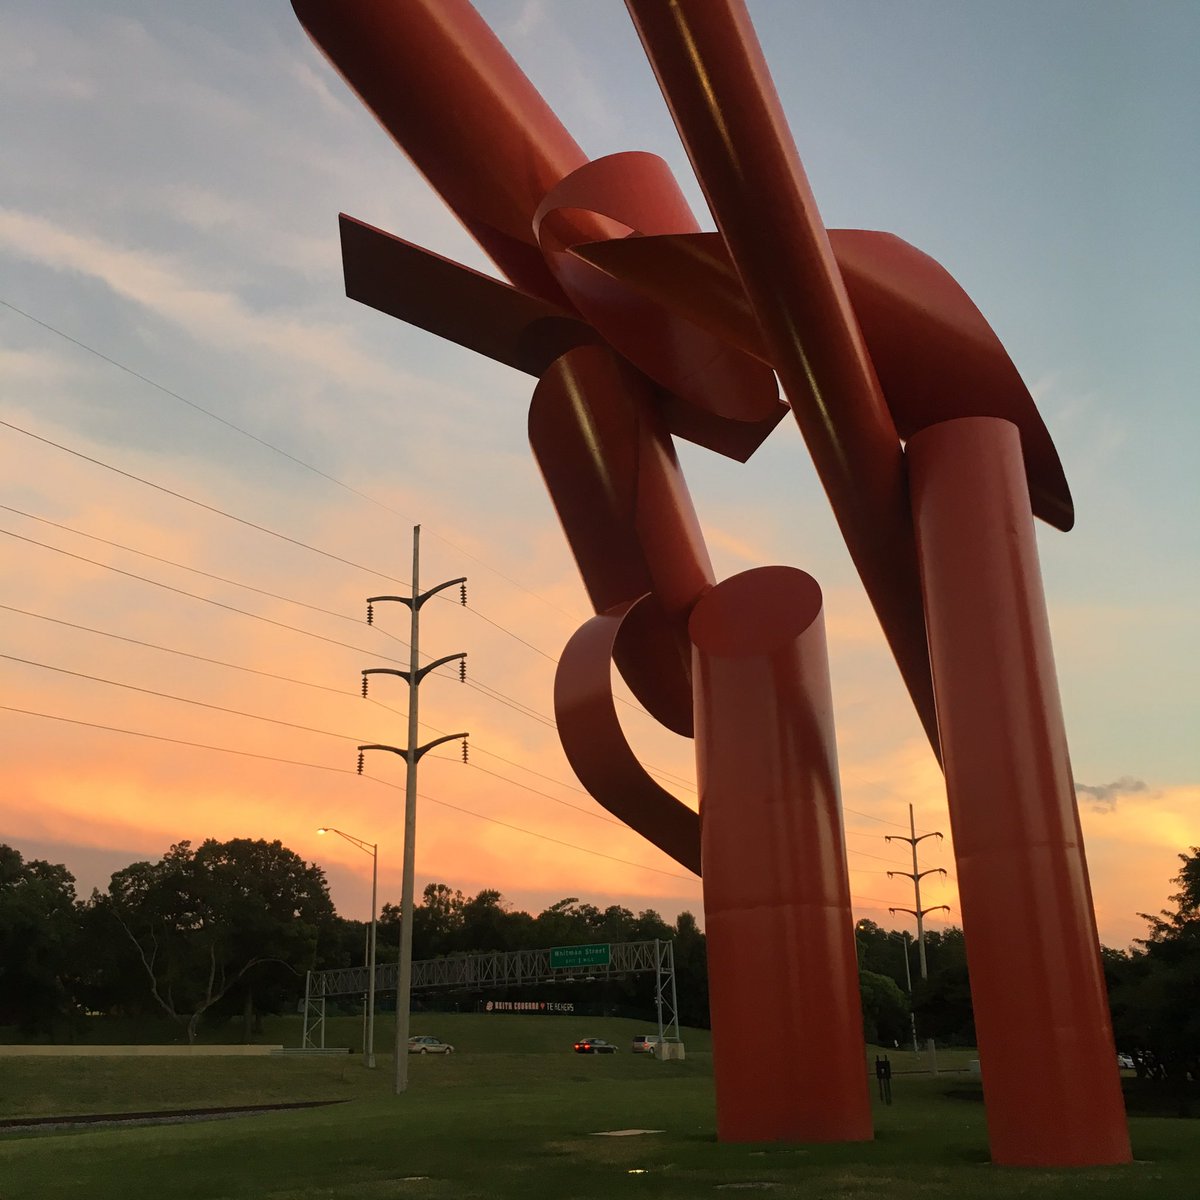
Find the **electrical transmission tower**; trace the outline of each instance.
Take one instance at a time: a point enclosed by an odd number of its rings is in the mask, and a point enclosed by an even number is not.
[[[921,980],[928,979],[926,952],[924,941],[924,918],[927,913],[940,910],[950,912],[949,905],[940,905],[922,908],[920,883],[922,878],[928,875],[938,873],[944,876],[946,872],[941,868],[934,868],[923,871],[919,870],[917,845],[926,838],[935,837],[941,841],[943,835],[939,831],[916,836],[913,807],[910,803],[909,807],[910,823],[910,835],[886,835],[885,840],[889,843],[893,840],[904,841],[912,847],[912,872],[888,871],[887,877],[902,876],[913,880],[915,896],[915,907],[911,908],[897,906],[889,908],[890,913],[904,912],[915,916]]]
[[[412,595],[368,597],[368,623],[373,623],[373,604],[388,601],[407,605],[411,613],[410,666],[408,671],[385,668],[369,668],[362,671],[362,695],[367,697],[368,677],[372,674],[396,675],[408,681],[409,691],[407,747],[400,748],[384,744],[368,744],[358,746],[358,772],[362,772],[365,751],[386,751],[404,758],[406,762],[405,822],[401,914],[401,938],[396,1016],[394,1093],[398,1095],[406,1091],[408,1084],[408,1043],[410,1016],[417,796],[417,763],[428,751],[441,744],[462,739],[463,761],[467,761],[467,732],[445,735],[423,745],[418,745],[418,688],[425,676],[438,667],[454,660],[460,661],[460,680],[465,678],[465,653],[452,654],[435,660],[424,667],[419,667],[419,614],[425,602],[448,587],[460,585],[460,603],[466,604],[465,577],[449,580],[421,593],[419,582],[419,556],[420,528],[418,524],[413,531]]]

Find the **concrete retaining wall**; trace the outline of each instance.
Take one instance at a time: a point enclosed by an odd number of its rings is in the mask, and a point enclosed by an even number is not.
[[[233,1057],[264,1056],[281,1049],[282,1045],[198,1045],[0,1045],[0,1058],[33,1056],[46,1057],[200,1057],[223,1056]]]

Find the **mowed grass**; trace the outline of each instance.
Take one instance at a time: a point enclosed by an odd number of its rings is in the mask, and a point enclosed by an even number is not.
[[[727,1146],[715,1142],[711,1058],[701,1034],[686,1033],[687,1061],[662,1063],[626,1052],[632,1033],[652,1031],[642,1022],[458,1014],[414,1020],[414,1030],[443,1036],[458,1048],[453,1057],[410,1058],[411,1088],[402,1098],[390,1095],[392,1060],[382,1053],[373,1073],[356,1058],[0,1060],[0,1102],[5,1116],[92,1111],[108,1112],[310,1099],[345,1100],[332,1107],[193,1124],[0,1135],[0,1198],[161,1198],[185,1200],[375,1200],[386,1197],[584,1200],[593,1196],[693,1197],[746,1187],[788,1197],[1067,1197],[1192,1200],[1200,1194],[1200,1122],[1155,1119],[1131,1121],[1137,1163],[1127,1168],[1068,1171],[1005,1170],[989,1166],[982,1104],[948,1095],[966,1090],[963,1076],[899,1076],[894,1082],[895,1104],[877,1109],[875,1141],[842,1146]],[[606,1036],[624,1051],[614,1056],[577,1056],[569,1050],[575,1036]],[[596,1138],[598,1131],[626,1128],[662,1130],[638,1137]]]

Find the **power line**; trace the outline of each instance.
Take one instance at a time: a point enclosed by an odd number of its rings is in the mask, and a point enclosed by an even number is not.
[[[557,729],[556,724],[553,719],[513,698],[499,692],[478,680],[468,676],[463,682],[481,694],[498,701],[508,707],[552,729]]]
[[[545,798],[581,814],[607,823],[626,828],[630,828],[627,823],[611,817],[585,809],[562,799],[520,783],[496,772],[491,771],[469,761],[467,765],[488,775],[514,785],[522,790]]]
[[[477,609],[473,608],[469,603],[463,606],[475,616],[494,628],[533,651],[537,654],[551,662],[557,664],[559,659],[526,640],[508,628],[486,616]],[[452,604],[456,603],[452,597],[441,595],[437,598]]]
[[[366,740],[364,736],[344,734],[198,700],[136,685],[0,652],[0,659],[118,688],[240,717],[259,721],[305,732],[319,734],[355,744]],[[625,822],[586,809],[473,763],[468,763],[473,768],[531,794],[545,798],[586,816],[628,829]]]
[[[118,688],[241,717],[281,726],[300,731],[328,736],[353,743],[362,742],[365,738],[354,735],[343,734],[231,708],[85,673],[0,652],[0,659]]]
[[[210,418],[363,500],[399,517],[405,516],[389,505],[236,424],[154,380],[8,301],[0,298],[0,303],[13,312],[196,411]],[[577,617],[441,535],[433,532],[433,536],[463,556],[477,563],[514,587],[573,620]]]
[[[363,648],[226,604],[153,579],[135,574],[105,563],[97,561],[1,528],[0,534],[115,573],[189,598],[293,632],[369,656],[404,665],[402,660],[382,655],[376,651]]]
[[[683,875],[673,872],[640,864],[588,848],[582,847],[499,820],[422,794],[420,798],[438,805],[551,843],[569,848],[617,863],[692,882],[697,878],[692,875]],[[374,781],[397,790],[402,790],[400,786],[371,776]]]
[[[81,531],[69,526],[0,503],[0,509],[46,524],[58,529],[226,584],[340,619],[358,623],[356,618],[289,597],[179,563],[163,557]],[[1,533],[101,568],[245,615],[344,646],[347,644],[263,617],[143,576],[124,571],[117,567],[81,556],[1,528]],[[558,728],[552,719],[517,700],[479,680],[469,679],[464,682],[478,691],[551,728]],[[403,645],[409,644],[403,639],[387,630],[376,626],[381,634]],[[392,663],[402,661],[379,655]]]
[[[109,638],[160,652],[172,654],[210,664],[296,685],[325,691],[340,696],[359,698],[358,691],[297,679],[250,667],[213,658],[72,622],[0,603],[0,609],[99,636]],[[378,701],[373,701],[389,711],[403,716],[404,714]]]
[[[182,499],[254,529],[264,532],[298,546],[368,573],[380,574],[384,578],[397,582],[407,583],[392,576],[383,574],[292,538],[254,522],[166,488],[109,464],[40,436],[0,419],[0,424],[32,438],[98,465],[153,488]],[[236,586],[252,592],[289,603],[341,619],[355,621],[353,617],[275,593],[247,584],[182,564],[172,560],[76,529],[70,526],[5,505],[0,505],[0,509],[100,543],[212,579],[231,586]],[[551,728],[557,728],[555,721],[546,715],[501,692],[476,680],[466,682],[498,700]],[[103,563],[73,555],[68,552],[33,539],[21,539],[43,547],[113,571],[165,588],[169,586],[119,569]],[[479,618],[556,664],[558,660],[476,610],[473,610]],[[651,716],[645,710],[618,697],[613,698],[622,703],[647,716]],[[408,645],[403,639],[381,628],[381,633],[403,645]],[[667,778],[674,778],[685,787],[690,785],[666,772],[658,772]],[[185,592],[180,593],[214,604],[219,603]],[[14,537],[21,536],[6,530],[0,531]],[[239,609],[231,608],[234,612],[244,612]],[[231,606],[219,605],[227,608]]]
[[[355,774],[345,769],[322,764],[305,762],[230,748],[210,745],[137,730],[133,730],[52,714],[43,713],[12,706],[0,704],[0,710],[110,732],[118,733],[193,748],[205,750],[342,774]]]
[[[248,673],[282,682],[324,691],[340,696],[359,699],[359,692],[277,674],[126,636],[0,603],[0,610],[6,611],[95,635],[225,668]],[[583,795],[591,795],[583,789],[535,770],[526,765],[489,750],[472,738],[472,749],[556,785]],[[368,697],[372,703],[401,718],[408,716],[405,712]],[[441,735],[446,731],[422,721],[421,726]],[[517,786],[538,794],[544,794],[514,780],[507,780]],[[508,778],[495,773],[488,772],[503,780]]]
[[[269,598],[279,600],[322,614],[362,625],[361,618],[342,613],[206,571],[133,547],[0,503],[0,509],[74,535],[166,565],[174,567],[226,585],[234,586]],[[384,635],[406,645],[398,636],[381,629]]]
[[[852,814],[875,822],[893,826],[904,829],[909,829],[907,825],[860,811],[843,806],[843,812]]]
[[[197,568],[159,555],[81,530],[72,526],[7,505],[0,504],[0,509],[98,543],[189,572],[222,583],[241,588],[269,598],[280,600],[326,615],[360,624],[361,618],[334,611]],[[467,611],[494,628],[553,663],[558,663],[558,659],[487,616],[476,608],[465,605]],[[409,644],[403,639],[380,626],[379,632],[403,645]],[[458,606],[458,602],[445,595],[438,595],[437,599]]]
[[[356,496],[397,516],[405,515],[385,503],[204,407],[1,298],[0,303],[12,311],[206,416]],[[162,486],[7,422],[1,422],[16,431],[129,478],[284,540],[368,572],[375,573],[373,569],[364,567],[260,525]],[[579,618],[440,534],[431,531],[432,535],[466,558],[482,566],[521,591],[575,621]],[[547,660],[557,663],[559,659],[473,608],[476,616]],[[643,708],[618,697],[618,701],[648,716]],[[409,583],[387,575],[380,576],[398,582]]]
[[[67,333],[61,329],[37,317],[7,300],[0,299],[0,304],[26,319],[131,376],[264,447],[356,496],[396,516],[404,516],[398,510],[308,462],[292,454],[271,442],[243,428],[201,405]],[[152,482],[134,474],[123,470],[103,461],[40,436],[6,421],[0,421],[6,427],[72,455],[155,489],[262,532],[354,568],[407,586],[409,582],[340,557],[322,549],[292,538],[277,531]],[[442,535],[430,530],[432,535],[463,556],[477,563],[520,590],[574,620],[578,619],[576,614],[571,613],[538,594]],[[487,617],[477,609],[472,609],[476,616],[548,660],[557,663],[557,658],[531,643],[503,625]],[[222,579],[218,576],[210,575],[208,577],[285,601],[323,612],[329,611],[285,597],[279,597],[251,586]],[[689,783],[678,776],[655,768],[647,768],[650,772],[694,792]],[[901,824],[851,809],[846,811],[870,820],[903,828]],[[615,701],[624,705],[645,716],[652,717],[644,708],[621,697],[614,697]],[[545,724],[554,726],[552,719],[533,710],[526,713]],[[146,553],[111,542],[107,543],[140,555]],[[525,707],[518,701],[511,702],[518,712]],[[170,563],[186,570],[197,570],[180,564]],[[504,695],[489,689],[497,699]],[[329,614],[347,619],[344,614]],[[207,572],[195,571],[199,574],[207,576]],[[94,535],[80,534],[80,536],[91,537]],[[36,521],[44,518],[30,517]],[[391,637],[397,636],[380,631]],[[158,561],[169,562],[165,558]],[[403,643],[403,639],[395,638]],[[157,556],[144,555],[153,558]]]
[[[344,734],[299,724],[176,695],[6,654],[0,652],[0,658],[12,662],[177,702],[305,732],[318,734],[353,743],[363,740],[360,736]],[[107,731],[130,734],[197,748],[236,754],[272,761],[327,770],[344,770],[321,765],[240,751],[83,721],[1,705],[0,709],[72,723]],[[511,784],[519,789],[552,801],[581,814],[629,830],[627,823],[585,809],[475,764],[468,764],[483,773]],[[494,820],[444,802],[432,801],[486,820]],[[861,857],[880,858],[865,852],[847,852]],[[547,840],[563,845],[571,844],[547,837]],[[388,786],[398,787],[376,777],[371,777]],[[520,828],[503,822],[495,822],[514,829]],[[622,859],[612,860],[636,866]],[[519,830],[542,838],[528,830]],[[613,856],[600,855],[609,859]]]
[[[229,754],[356,777],[357,772],[337,767],[288,759],[172,738],[140,731],[116,727],[0,704],[0,710],[110,732],[139,737],[192,748]],[[542,840],[579,852],[640,869],[692,882],[694,878],[612,856],[593,849],[576,845],[422,794],[420,798],[430,803]],[[373,776],[366,776],[377,783],[401,791],[400,786]]]
[[[348,559],[222,509],[122,469],[95,457],[71,448],[0,418],[0,425],[39,442],[160,492],[191,504],[204,510],[318,555],[373,576],[408,586],[409,582]]]
[[[505,626],[488,617],[468,603],[464,607],[469,612],[514,640],[556,665],[560,663],[560,659],[523,638]],[[613,694],[614,703],[620,704],[638,714],[661,724],[658,720],[642,706],[622,696]],[[457,603],[449,596],[439,595],[437,599],[453,604]]]
[[[357,698],[358,693],[308,681],[297,679],[211,658],[67,621],[0,603],[0,609],[82,631],[163,652],[173,654],[214,665],[246,672],[275,680],[326,691],[336,695]],[[587,815],[616,824],[624,824],[572,804],[496,772],[471,764],[475,768],[533,794],[545,797]],[[582,795],[590,795],[585,790],[543,774],[515,761],[490,751],[473,742],[476,750],[559,786],[575,791]],[[95,681],[126,687],[133,686],[77,672],[65,672]],[[45,666],[51,670],[63,670],[12,656],[0,654],[1,657],[36,666]],[[373,702],[394,715],[404,718],[407,714],[373,699]],[[438,733],[446,732],[425,722],[421,722],[422,726]],[[168,698],[190,703],[201,703],[174,696]],[[235,714],[250,716],[263,721],[271,718],[257,717],[253,714]],[[349,735],[330,734],[337,737],[349,737]],[[220,709],[232,713],[236,710]],[[150,692],[156,696],[164,693]],[[149,689],[134,688],[145,692]],[[312,730],[325,733],[329,731]],[[221,706],[205,705],[216,708]],[[294,726],[303,729],[308,727]]]
[[[848,849],[846,853],[869,858],[882,862],[902,866],[907,865],[900,860],[897,860],[862,851]]]

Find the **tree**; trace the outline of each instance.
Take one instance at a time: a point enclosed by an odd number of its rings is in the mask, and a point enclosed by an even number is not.
[[[860,970],[859,975],[864,1037],[868,1043],[885,1046],[905,1040],[909,1034],[909,1020],[910,1008],[908,998],[894,980],[888,976],[866,970]]]
[[[909,977],[905,969],[905,955],[910,952],[911,941],[906,935],[896,931],[884,929],[873,921],[863,918],[855,924],[855,936],[859,970],[887,976],[901,988],[907,990]]]
[[[323,872],[277,842],[243,839],[221,842],[209,838],[194,852],[186,841],[173,846],[158,863],[138,862],[114,874],[106,896],[95,896],[95,905],[125,933],[133,963],[140,969],[155,1004],[184,1027],[192,1044],[204,1014],[236,990],[249,1008],[278,1006],[283,991],[294,989],[295,976],[314,963],[320,928],[332,928],[335,916]]]
[[[78,942],[78,921],[74,879],[64,866],[41,860],[25,860],[15,848],[0,844],[0,1024],[15,1024],[25,1034],[51,1031],[56,1021],[73,1012],[72,983],[76,968],[74,957]]]
[[[1152,1064],[1153,1070],[1182,1083],[1190,1073],[1193,1080],[1200,1080],[1200,934],[1200,847],[1191,847],[1191,853],[1178,855],[1183,867],[1171,881],[1180,889],[1168,899],[1173,906],[1156,915],[1140,914],[1149,924],[1148,936],[1137,943],[1141,948],[1122,959],[1109,955],[1105,960],[1115,1032],[1120,1048],[1136,1052],[1140,1064]]]
[[[708,1028],[710,1024],[706,937],[691,911],[683,911],[677,917],[674,932],[674,956],[677,982],[678,1016],[682,1024],[694,1027]]]

